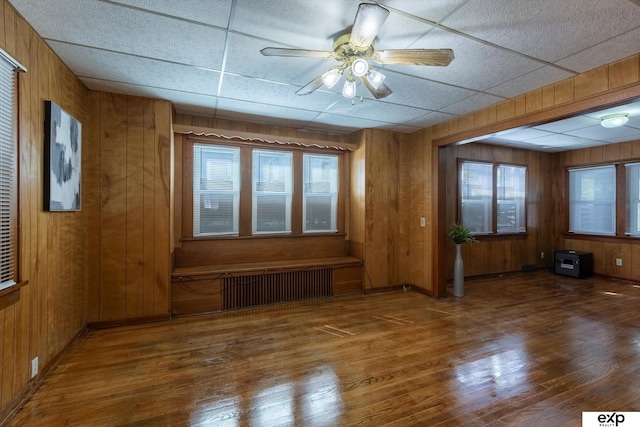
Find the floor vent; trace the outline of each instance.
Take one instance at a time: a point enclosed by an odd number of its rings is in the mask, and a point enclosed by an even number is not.
[[[223,279],[223,309],[227,310],[278,303],[327,297],[332,295],[332,269],[319,269],[313,270],[271,273],[247,276],[229,277]]]

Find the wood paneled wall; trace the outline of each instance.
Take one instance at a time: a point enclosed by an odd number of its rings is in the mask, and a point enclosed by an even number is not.
[[[374,289],[410,283],[411,258],[409,252],[411,222],[420,222],[417,213],[411,211],[411,189],[415,188],[411,183],[409,167],[411,160],[410,151],[402,151],[409,143],[409,135],[379,130],[366,130],[358,133],[359,147],[352,155],[351,172],[351,198],[352,202],[350,206],[351,240],[354,255],[360,256],[364,260],[365,274],[365,289]]]
[[[590,237],[585,235],[573,236],[567,234],[568,224],[568,196],[567,167],[618,163],[623,162],[640,162],[640,139],[622,143],[569,151],[557,154],[557,166],[554,172],[554,213],[555,223],[556,249],[565,249],[592,252],[594,259],[594,272],[614,277],[640,281],[640,243],[639,239],[620,237]],[[616,258],[622,259],[622,266],[616,266]]]
[[[89,235],[88,322],[106,324],[136,319],[169,317],[170,253],[170,206],[172,182],[171,171],[172,153],[171,104],[166,101],[91,91],[89,95],[89,131],[87,137],[93,150],[86,152],[87,169],[91,172],[86,181],[93,197],[86,207],[90,229]]]
[[[92,194],[83,181],[83,209],[76,213],[47,212],[43,211],[44,100],[51,100],[82,122],[84,133],[88,121],[87,110],[87,90],[25,21],[18,15],[8,2],[3,0],[0,4],[0,47],[25,66],[29,72],[19,74],[18,98],[19,102],[20,196],[20,220],[19,261],[20,278],[29,282],[20,289],[20,300],[0,310],[0,422],[39,380],[30,378],[31,359],[39,357],[39,379],[49,369],[56,358],[77,335],[82,332],[86,324],[87,236],[87,212],[85,207]],[[84,139],[83,154],[90,148]],[[87,172],[83,157],[83,178]]]

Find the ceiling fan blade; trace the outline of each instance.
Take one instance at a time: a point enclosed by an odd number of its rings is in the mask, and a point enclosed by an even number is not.
[[[313,80],[303,87],[297,91],[296,90],[296,95],[306,95],[310,94],[323,85],[322,74],[318,76]]]
[[[360,3],[353,25],[349,42],[351,45],[365,49],[369,47],[373,42],[379,30],[389,15],[389,11],[381,6],[376,4]]]
[[[376,99],[380,99],[384,98],[388,96],[392,93],[391,89],[382,82],[376,90],[367,79],[365,75],[359,78],[363,84],[372,94]]]
[[[447,66],[454,58],[453,50],[449,49],[400,49],[398,50],[381,50],[373,53],[372,58],[374,61],[382,64],[399,64],[418,65],[441,66]]]
[[[333,52],[327,51],[323,51],[302,49],[282,48],[271,47],[267,47],[260,50],[263,56],[276,56],[299,57],[303,57],[322,58],[327,59],[332,57]]]

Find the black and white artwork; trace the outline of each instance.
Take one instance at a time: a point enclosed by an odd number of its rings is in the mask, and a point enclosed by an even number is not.
[[[80,211],[81,192],[81,123],[51,101],[45,101],[45,133],[44,208],[50,211]]]

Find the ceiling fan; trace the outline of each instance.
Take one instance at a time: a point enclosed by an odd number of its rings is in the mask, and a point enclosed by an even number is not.
[[[368,61],[371,60],[379,64],[396,64],[442,66],[446,66],[455,58],[452,49],[416,49],[374,50],[374,41],[379,30],[389,15],[389,11],[380,5],[371,3],[360,3],[355,17],[351,32],[338,37],[334,42],[333,51],[325,51],[301,49],[268,47],[264,48],[260,51],[264,56],[310,57],[316,58],[335,59],[343,64],[332,67],[297,91],[296,95],[306,95],[312,93],[322,85],[331,88],[338,82],[345,71],[349,72],[341,94],[347,98],[353,98],[356,94],[356,79],[357,77],[376,99],[384,98],[393,92],[383,81],[386,77],[381,73],[371,68]]]

